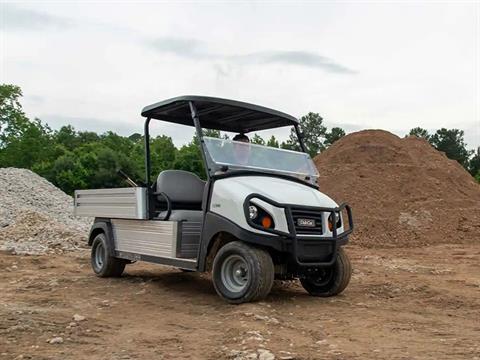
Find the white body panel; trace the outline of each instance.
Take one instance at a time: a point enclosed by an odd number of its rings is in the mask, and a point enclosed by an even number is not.
[[[243,228],[252,232],[268,234],[260,230],[255,229],[249,226],[246,220],[243,207],[244,200],[252,193],[257,193],[279,203],[306,206],[334,208],[338,206],[336,202],[326,195],[311,187],[296,182],[274,177],[260,176],[242,176],[217,180],[214,184],[209,210],[226,218]],[[258,199],[252,199],[252,201],[266,210],[272,216],[275,223],[275,230],[279,230],[287,233],[288,230],[285,213],[282,208],[277,208]],[[339,232],[343,232],[343,227]]]

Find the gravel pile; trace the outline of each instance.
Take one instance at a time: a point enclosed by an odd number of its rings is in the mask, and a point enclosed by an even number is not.
[[[26,169],[6,168],[0,168],[0,250],[20,254],[33,254],[56,253],[73,250],[85,246],[87,233],[91,224],[91,219],[73,217],[73,199],[45,179]]]

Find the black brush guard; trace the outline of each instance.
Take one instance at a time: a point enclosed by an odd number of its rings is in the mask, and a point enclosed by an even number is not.
[[[351,234],[354,228],[352,213],[351,208],[348,204],[344,203],[339,206],[334,208],[322,207],[302,206],[289,204],[278,203],[260,194],[254,194],[249,195],[245,200],[243,205],[245,216],[249,225],[253,228],[269,233],[281,236],[291,240],[293,253],[293,258],[298,266],[321,267],[327,267],[335,264],[337,252],[339,247],[338,242]],[[332,218],[335,219],[337,214],[341,213],[345,210],[347,214],[349,228],[338,234],[336,224],[333,226],[332,235],[328,237],[324,236],[303,236],[297,232],[293,217],[292,210],[325,213],[330,213]],[[284,209],[289,232],[285,232],[273,229],[267,229],[253,222],[249,216],[249,207],[251,199],[259,199],[275,207]],[[310,244],[331,244],[333,251],[329,261],[313,262],[308,262],[302,261],[299,257],[299,248],[298,241],[308,241]],[[343,225],[345,225],[345,219],[342,219]],[[322,224],[322,229],[326,228]]]

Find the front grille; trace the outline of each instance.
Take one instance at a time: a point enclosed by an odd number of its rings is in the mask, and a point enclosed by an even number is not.
[[[297,209],[291,209],[293,221],[295,228],[297,234],[310,234],[323,235],[323,225],[322,212],[309,210]],[[299,226],[299,219],[309,219],[315,221],[315,226],[310,227],[306,226]]]

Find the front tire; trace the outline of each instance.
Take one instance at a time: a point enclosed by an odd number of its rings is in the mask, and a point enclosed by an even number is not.
[[[339,247],[335,264],[328,268],[322,268],[300,279],[302,285],[307,292],[312,296],[327,297],[338,295],[348,286],[352,272],[352,267],[349,258],[342,248]]]
[[[95,237],[92,244],[91,255],[91,265],[93,270],[97,276],[102,277],[120,277],[124,270],[126,263],[126,261],[116,258],[110,255],[112,250],[109,245],[106,238],[105,234],[101,233]]]
[[[235,304],[260,300],[266,297],[269,293],[273,285],[274,277],[274,265],[271,257],[269,253],[262,249],[254,247],[238,241],[234,241],[227,244],[220,249],[214,258],[213,267],[213,284],[218,295],[228,302]]]

